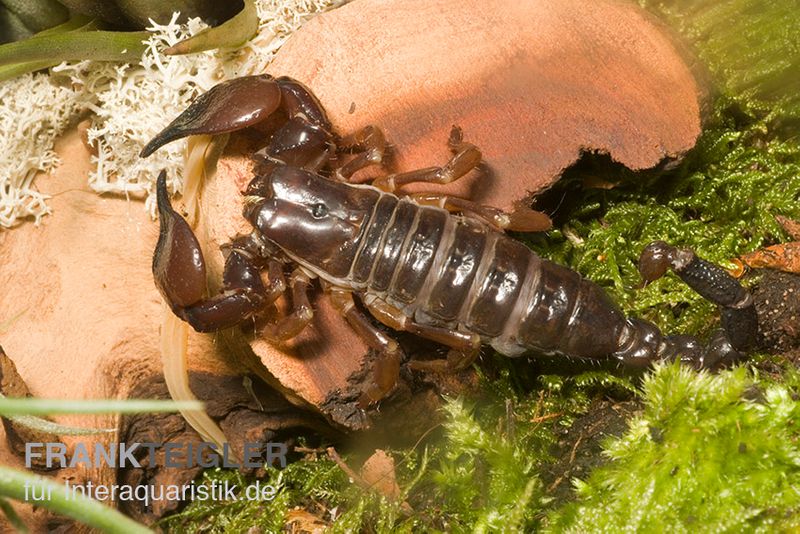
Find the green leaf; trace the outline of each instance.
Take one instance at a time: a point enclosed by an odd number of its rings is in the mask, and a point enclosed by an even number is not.
[[[60,61],[53,61],[44,60],[40,61],[36,61],[0,66],[0,82],[11,79],[21,75],[51,67],[60,63]]]
[[[17,415],[15,416],[8,416],[9,419],[17,424],[37,431],[55,435],[63,436],[68,435],[74,436],[93,435],[103,433],[111,433],[116,432],[116,429],[103,429],[76,427],[63,425],[38,417],[26,415]]]
[[[21,63],[48,61],[55,62],[89,60],[112,61],[138,61],[146,47],[143,43],[149,36],[149,32],[127,32],[92,31],[88,32],[72,32],[37,36],[21,41],[10,43],[0,46],[0,66]]]
[[[218,48],[229,48],[241,46],[257,33],[259,23],[254,0],[244,0],[244,5],[242,11],[224,23],[216,27],[205,29],[194,36],[180,42],[164,51],[168,55],[175,55],[195,53]]]
[[[11,64],[0,67],[0,82],[31,72],[51,67],[59,64],[62,60],[47,59],[45,60],[35,61]],[[83,16],[76,16],[62,24],[47,29],[36,34],[36,37],[40,37],[62,33],[93,30],[97,28],[96,22]],[[4,329],[5,323],[0,324],[0,333]]]
[[[26,28],[35,32],[47,29],[62,23],[68,19],[69,14],[67,9],[55,0],[0,0],[0,4],[3,4],[6,8],[17,16]]]
[[[24,24],[16,14],[8,10],[0,3],[0,43],[9,41],[13,41],[29,37],[33,33]]]
[[[9,524],[13,527],[17,534],[28,534],[29,530],[22,520],[8,501],[5,499],[0,498],[0,508],[8,520]]]

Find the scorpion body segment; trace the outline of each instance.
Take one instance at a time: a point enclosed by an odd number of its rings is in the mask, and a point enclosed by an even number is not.
[[[446,195],[425,193],[405,197],[395,194],[396,188],[411,182],[446,183],[466,174],[481,162],[480,152],[454,128],[449,143],[453,156],[447,165],[376,178],[371,185],[350,183],[350,176],[360,168],[380,162],[386,145],[380,130],[371,126],[343,139],[333,134],[322,109],[311,93],[295,80],[261,77],[224,82],[196,101],[145,148],[145,154],[182,135],[220,131],[282,108],[287,118],[257,155],[258,165],[244,197],[244,215],[254,228],[251,234],[234,239],[227,248],[222,293],[203,299],[205,268],[199,246],[188,225],[169,205],[164,172],[157,181],[161,231],[152,266],[157,285],[174,312],[200,331],[212,331],[242,323],[262,314],[285,290],[284,265],[294,266],[288,281],[294,311],[263,328],[262,334],[279,341],[295,336],[314,316],[306,293],[315,277],[330,294],[334,306],[369,346],[381,353],[359,401],[365,407],[384,398],[395,386],[403,356],[397,344],[354,304],[357,298],[373,318],[395,330],[413,333],[450,347],[447,360],[413,361],[407,365],[418,370],[460,369],[469,364],[485,343],[508,357],[533,352],[589,359],[615,359],[638,367],[657,360],[681,359],[699,368],[714,368],[739,360],[758,335],[755,311],[751,295],[721,268],[661,242],[651,243],[642,254],[639,271],[649,281],[671,269],[703,296],[720,306],[723,326],[705,345],[689,335],[664,336],[652,322],[626,317],[601,288],[572,270],[544,259],[502,231],[506,229],[525,231],[547,228],[548,217],[523,208],[512,214]],[[222,105],[237,91],[252,99],[228,108]],[[356,153],[340,167],[331,167],[332,158],[343,153]],[[266,268],[270,280],[265,284],[258,273]],[[236,109],[247,110],[246,121]]]
[[[299,168],[276,168],[268,182],[272,189],[261,191],[264,197],[248,205],[244,213],[255,229],[297,263],[330,284],[350,290],[369,306],[376,303],[390,307],[416,323],[478,334],[483,342],[512,357],[531,350],[589,358],[600,358],[615,351],[625,323],[623,315],[600,288],[569,269],[541,258],[524,245],[478,220],[448,213],[442,208],[421,205],[369,186],[357,186],[329,180]]]
[[[706,368],[718,360],[739,359],[736,350],[749,348],[755,324],[733,329],[733,336],[747,339],[707,352],[692,338],[685,336],[663,337],[653,324],[637,319],[627,319],[602,288],[565,267],[539,257],[526,246],[482,222],[432,206],[423,206],[373,187],[336,182],[297,168],[282,167],[275,169],[261,192],[264,198],[250,203],[244,214],[262,236],[279,247],[294,262],[333,286],[349,289],[370,308],[386,309],[419,325],[478,335],[482,344],[489,344],[503,355],[514,356],[532,352],[593,359],[616,358],[628,364],[639,365],[680,356]],[[719,267],[699,259],[688,251],[671,250],[688,258],[673,267],[696,290],[722,307],[724,317],[731,316],[738,327],[756,317],[749,293]]]

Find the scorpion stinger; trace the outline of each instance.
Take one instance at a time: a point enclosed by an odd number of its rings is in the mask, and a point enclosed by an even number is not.
[[[700,258],[691,250],[673,247],[662,241],[656,241],[649,244],[643,251],[640,258],[639,269],[644,279],[649,282],[661,277],[666,273],[667,269],[671,269],[688,285],[706,299],[719,306],[720,310],[722,329],[714,333],[706,350],[699,354],[696,349],[686,351],[684,357],[694,356],[694,363],[699,367],[713,368],[720,364],[731,363],[744,357],[744,353],[754,348],[758,338],[758,321],[754,301],[750,292],[722,268]]]

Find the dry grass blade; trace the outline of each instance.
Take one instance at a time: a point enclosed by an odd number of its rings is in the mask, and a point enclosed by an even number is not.
[[[197,400],[192,392],[189,384],[187,363],[188,353],[188,326],[171,312],[165,303],[164,308],[160,343],[164,377],[170,396],[175,400]],[[188,221],[194,228],[199,220],[200,214],[198,207],[199,199],[203,182],[215,172],[216,161],[227,140],[227,136],[215,137],[204,135],[190,137],[185,160],[184,202],[189,215]],[[215,443],[220,449],[227,440],[221,428],[208,415],[204,410],[181,410],[182,417],[207,441]]]
[[[188,325],[175,316],[165,303],[164,308],[160,344],[164,376],[167,387],[171,397],[177,401],[197,401],[189,386],[187,365],[188,343]],[[222,430],[208,415],[203,409],[180,410],[180,412],[192,428],[196,430],[205,441],[212,442],[221,449],[223,445],[227,440]]]

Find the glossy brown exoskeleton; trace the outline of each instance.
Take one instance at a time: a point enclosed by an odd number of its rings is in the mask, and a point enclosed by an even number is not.
[[[447,360],[409,363],[415,369],[440,370],[468,366],[484,343],[511,357],[534,351],[593,359],[613,358],[627,364],[644,365],[657,360],[680,358],[700,368],[714,368],[738,360],[754,343],[758,329],[751,295],[719,267],[658,241],[642,253],[641,268],[644,278],[653,280],[670,268],[698,292],[721,307],[723,326],[705,346],[690,336],[664,336],[651,322],[626,317],[600,287],[569,269],[541,258],[504,232],[505,228],[524,231],[546,228],[550,220],[534,211],[520,210],[512,214],[441,194],[396,195],[396,189],[410,182],[447,183],[468,173],[480,163],[481,153],[454,128],[449,144],[454,156],[445,166],[380,177],[367,186],[348,182],[356,170],[382,161],[385,145],[381,131],[371,126],[345,139],[335,136],[320,104],[308,90],[294,80],[263,75],[224,82],[202,96],[145,147],[145,156],[169,141],[191,134],[231,132],[261,122],[278,110],[287,117],[258,156],[259,165],[244,198],[244,215],[254,230],[229,244],[221,294],[205,298],[205,269],[200,246],[188,225],[170,206],[163,172],[158,181],[158,204],[162,230],[152,263],[156,284],[175,313],[199,331],[212,331],[239,324],[263,312],[285,289],[283,265],[295,265],[289,279],[294,311],[264,329],[264,335],[280,340],[295,336],[311,321],[313,313],[306,294],[312,279],[318,279],[349,324],[381,355],[360,400],[363,407],[390,394],[399,375],[401,348],[353,303],[356,297],[375,319],[395,330],[410,332],[450,347]],[[356,153],[343,167],[331,168],[332,160],[344,151]],[[267,268],[269,284],[263,284],[260,272]]]

